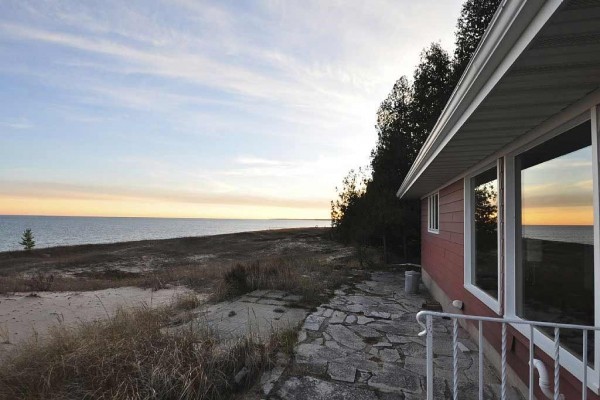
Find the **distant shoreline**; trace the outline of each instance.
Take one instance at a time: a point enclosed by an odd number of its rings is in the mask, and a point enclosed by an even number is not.
[[[31,217],[36,218],[96,218],[119,219],[163,219],[170,220],[174,219],[185,220],[214,220],[237,221],[244,220],[267,221],[271,220],[276,221],[331,221],[331,219],[325,218],[224,218],[202,217],[164,217],[142,216],[96,216],[92,215],[88,216],[84,215],[45,215],[23,214],[0,214],[0,217],[22,217],[26,218]]]
[[[25,229],[32,229],[37,248],[44,248],[85,244],[93,244],[112,243],[145,240],[155,240],[186,237],[208,236],[222,234],[278,229],[316,227],[330,227],[330,220],[286,219],[205,219],[157,218],[101,217],[68,217],[28,216],[0,216],[0,251],[10,251],[23,249],[18,243]]]
[[[207,240],[211,238],[218,238],[226,236],[236,237],[243,236],[254,236],[258,234],[274,234],[278,235],[285,232],[296,233],[304,231],[308,233],[315,233],[319,231],[326,231],[332,228],[328,227],[300,227],[296,228],[281,228],[260,230],[208,235],[190,236],[186,236],[158,239],[147,239],[101,243],[87,243],[47,247],[37,247],[29,251],[21,250],[0,251],[0,259],[16,255],[18,257],[29,257],[38,258],[43,253],[61,251],[63,250],[70,253],[73,250],[81,250],[85,252],[96,250],[105,250],[114,247],[126,247],[130,245],[136,245],[143,244],[144,242],[160,244],[170,241],[174,243],[187,240]]]

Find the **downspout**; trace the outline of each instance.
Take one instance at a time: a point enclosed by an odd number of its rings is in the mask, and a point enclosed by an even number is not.
[[[538,359],[533,359],[533,364],[534,368],[538,371],[539,377],[538,382],[540,389],[546,398],[551,399],[553,398],[553,393],[550,382],[547,370],[544,363]],[[559,395],[559,399],[564,399],[564,395]]]

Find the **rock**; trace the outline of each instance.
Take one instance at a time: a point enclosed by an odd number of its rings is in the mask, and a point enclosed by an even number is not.
[[[277,395],[283,400],[304,400],[308,399],[315,400],[344,400],[348,399],[359,400],[378,400],[377,396],[373,391],[351,385],[326,381],[307,376],[295,377],[290,378],[284,382],[281,388],[277,391]]]
[[[371,373],[365,370],[358,370],[358,377],[357,382],[361,383],[365,383],[369,380],[372,375]]]
[[[333,309],[326,309],[324,310],[323,311],[322,316],[329,318],[331,317],[334,311]]]
[[[458,341],[457,344],[458,349],[463,353],[469,353],[470,351],[462,342]]]
[[[387,334],[386,336],[388,340],[392,343],[397,344],[401,344],[412,343],[414,340],[410,337],[401,336],[392,334]]]
[[[389,348],[394,346],[390,343],[385,341],[381,341],[372,345],[374,346],[372,347],[381,348]]]
[[[360,325],[364,325],[374,321],[374,319],[363,316],[358,316],[357,323]]]
[[[244,379],[245,379],[248,374],[249,371],[247,367],[244,366],[234,377],[234,382],[238,385],[240,385]]]
[[[272,369],[266,372],[261,376],[260,383],[262,390],[265,395],[269,394],[273,388],[277,380],[280,378],[284,371],[284,366],[277,366]]]
[[[324,317],[315,316],[314,314],[310,314],[306,319],[303,326],[303,329],[311,331],[317,331],[320,329],[321,325],[325,319]]]
[[[366,317],[376,318],[383,319],[389,319],[391,318],[391,314],[387,312],[377,311],[367,311],[365,314]]]
[[[364,338],[377,338],[382,336],[382,334],[375,330],[367,326],[355,325],[357,326],[351,326],[350,329]]]
[[[384,365],[381,371],[375,372],[368,382],[368,386],[384,392],[394,392],[399,393],[403,391],[415,392],[420,391],[420,380],[418,375],[392,364],[384,364]]]
[[[330,324],[340,324],[345,320],[346,316],[346,314],[340,311],[335,311],[330,318],[329,323]]]
[[[327,372],[330,377],[334,380],[352,383],[355,381],[356,373],[356,368],[346,364],[333,362],[329,362]]]
[[[349,329],[343,325],[329,325],[325,331],[339,344],[346,347],[356,350],[362,350],[366,345],[363,340]]]
[[[328,362],[336,360],[343,359],[348,355],[348,351],[338,346],[338,348],[331,347],[327,345],[323,346],[312,343],[305,343],[297,346],[295,352],[295,360],[297,364],[305,366],[313,373],[324,373]]]
[[[384,348],[379,351],[379,357],[385,362],[397,362],[400,358],[400,356],[397,350],[389,348]]]
[[[348,315],[345,320],[345,323],[348,324],[352,324],[356,323],[357,319],[358,318],[354,315]]]
[[[304,342],[307,338],[307,334],[305,330],[301,330],[298,335],[298,340],[297,338],[298,343],[300,343]]]

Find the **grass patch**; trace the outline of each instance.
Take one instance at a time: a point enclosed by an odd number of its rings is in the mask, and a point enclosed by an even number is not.
[[[179,294],[175,299],[173,306],[176,310],[180,310],[187,311],[192,310],[200,306],[202,302],[195,293],[186,293],[184,294]]]
[[[281,290],[303,296],[300,305],[309,308],[320,304],[328,298],[333,289],[339,286],[348,277],[343,273],[343,269],[318,259],[314,258],[297,259],[285,258],[276,258],[246,263],[238,263],[223,272],[219,283],[212,300],[220,301],[256,290]]]
[[[251,336],[227,346],[222,346],[217,336],[207,330],[180,329],[174,333],[165,331],[172,309],[153,309],[143,308],[127,311],[121,310],[107,320],[82,323],[73,327],[59,325],[50,330],[45,339],[32,339],[17,346],[0,367],[0,399],[73,399],[77,398],[102,399],[200,399],[222,399],[231,397],[233,393],[252,383],[262,369],[271,364],[273,356],[279,349],[289,351],[292,341],[292,333],[274,334],[271,341],[263,344]],[[237,381],[233,378],[245,367],[244,378]]]

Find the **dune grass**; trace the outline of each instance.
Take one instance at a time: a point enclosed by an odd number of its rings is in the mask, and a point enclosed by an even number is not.
[[[328,298],[332,291],[349,277],[342,271],[349,266],[342,267],[314,258],[299,259],[295,258],[274,258],[246,263],[239,263],[223,271],[218,285],[213,295],[213,301],[219,301],[240,295],[255,290],[280,290],[303,296],[300,304],[309,308],[320,304]]]
[[[261,370],[269,365],[275,352],[282,346],[284,351],[289,351],[290,333],[274,334],[268,343],[261,343],[257,338],[250,336],[224,347],[217,336],[209,330],[186,329],[169,332],[164,329],[169,319],[170,309],[140,308],[126,311],[121,310],[106,320],[82,323],[73,327],[59,325],[50,330],[44,339],[34,338],[19,345],[9,354],[0,367],[0,399],[220,399],[227,398],[253,381]],[[247,372],[242,379],[234,380],[236,374],[245,367]]]
[[[185,286],[191,289],[213,292],[212,301],[220,301],[255,290],[264,289],[282,290],[303,296],[303,305],[313,307],[326,299],[332,288],[338,287],[347,276],[341,269],[350,267],[357,262],[350,259],[343,268],[316,257],[295,258],[285,257],[276,257],[256,260],[245,263],[226,264],[218,263],[200,266],[196,265],[182,265],[141,273],[136,273],[113,270],[92,271],[81,273],[76,277],[59,276],[40,272],[28,275],[0,276],[0,293],[59,291],[89,291],[120,287],[138,287],[157,290],[173,286]]]

